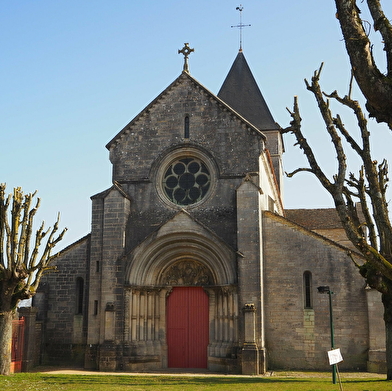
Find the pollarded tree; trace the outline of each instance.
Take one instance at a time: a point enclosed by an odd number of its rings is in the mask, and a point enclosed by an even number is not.
[[[41,200],[38,197],[34,207],[32,204],[35,194],[28,194],[24,195],[20,188],[15,188],[13,194],[7,196],[5,192],[6,184],[0,184],[0,374],[6,375],[10,374],[12,329],[12,321],[19,302],[24,299],[29,299],[35,295],[42,275],[52,268],[51,263],[58,254],[52,255],[52,249],[62,239],[67,229],[58,234],[59,217],[52,228],[45,230],[43,222],[33,237],[33,221]]]
[[[373,23],[374,30],[380,33],[382,38],[386,59],[386,73],[383,73],[376,64],[373,54],[373,46],[370,40],[367,27],[368,21],[361,20],[361,12],[356,0],[335,0],[337,11],[336,15],[339,21],[350,60],[353,74],[363,94],[367,101],[366,106],[370,116],[375,118],[379,122],[385,122],[392,131],[392,25],[384,13],[381,6],[380,0],[366,0],[367,4]]]
[[[386,329],[387,376],[388,380],[392,380],[392,228],[390,220],[386,195],[388,179],[388,165],[386,160],[379,163],[372,158],[370,146],[370,134],[365,116],[358,102],[347,96],[341,98],[336,91],[329,95],[322,93],[319,83],[321,68],[313,75],[311,83],[306,82],[307,87],[314,95],[336,154],[337,162],[337,172],[331,179],[327,176],[319,164],[316,156],[303,134],[301,128],[301,119],[297,99],[294,100],[294,109],[290,113],[292,118],[291,125],[283,131],[293,133],[299,146],[303,151],[309,164],[308,168],[299,168],[287,175],[291,177],[300,172],[309,172],[315,175],[319,181],[332,197],[341,222],[349,239],[364,258],[364,263],[356,265],[369,286],[381,292],[384,309],[384,318]],[[357,120],[359,137],[354,132],[347,129],[339,115],[334,116],[330,108],[329,99],[334,99],[352,110]],[[360,159],[361,165],[357,174],[348,171],[345,151],[349,147]],[[331,161],[335,161],[335,156],[331,156]]]
[[[387,380],[392,380],[392,229],[386,196],[388,177],[388,165],[386,160],[379,163],[372,158],[370,146],[370,134],[365,116],[358,102],[353,100],[350,95],[341,98],[336,91],[329,95],[322,93],[319,83],[321,68],[314,75],[310,84],[306,81],[307,88],[313,93],[335,150],[338,164],[336,174],[330,180],[319,165],[315,154],[302,133],[300,116],[297,99],[295,97],[291,125],[284,132],[293,132],[299,146],[303,151],[309,163],[309,168],[300,168],[287,175],[291,176],[302,171],[312,172],[332,197],[338,214],[348,238],[364,257],[364,264],[358,265],[359,271],[370,287],[378,290],[382,295],[386,333]],[[360,3],[355,0],[335,0],[337,11],[336,15],[340,24],[351,65],[351,71],[366,100],[366,108],[370,117],[374,117],[379,122],[386,123],[392,130],[392,26],[382,10],[380,0],[365,0],[373,22],[373,28],[381,34],[386,63],[386,74],[382,73],[376,63],[373,54],[373,46],[370,40],[367,26],[369,22],[361,19]],[[328,99],[333,99],[352,110],[358,123],[358,133],[350,132],[344,124],[339,115],[333,116]],[[361,166],[357,174],[348,172],[345,147],[355,152],[361,161]]]

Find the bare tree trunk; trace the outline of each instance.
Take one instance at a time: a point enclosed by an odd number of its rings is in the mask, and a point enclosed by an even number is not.
[[[0,312],[0,358],[1,356],[0,363],[0,375],[9,375],[11,366],[11,354],[12,332],[12,324],[14,313],[14,311],[10,311]]]
[[[392,84],[391,80],[392,76],[392,29],[391,24],[384,14],[379,0],[366,0],[374,22],[373,26],[375,30],[380,32],[384,46],[387,63],[387,75],[383,74],[378,68],[373,56],[372,49],[372,44],[363,25],[360,15],[360,11],[354,0],[335,0],[337,11],[337,17],[339,20],[345,43],[347,52],[349,56],[354,76],[363,94],[367,100],[366,107],[371,117],[373,117],[379,122],[385,122],[392,130]]]

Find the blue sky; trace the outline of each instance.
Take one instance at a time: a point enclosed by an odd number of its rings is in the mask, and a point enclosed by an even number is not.
[[[69,230],[60,248],[89,233],[91,220],[91,196],[111,186],[111,166],[105,146],[123,127],[174,80],[182,72],[183,58],[177,52],[187,41],[195,51],[189,57],[190,73],[213,93],[217,93],[239,49],[239,30],[230,26],[239,24],[239,2],[230,0],[166,1],[96,0],[92,1],[56,0],[0,0],[0,149],[0,182],[6,182],[8,192],[20,185],[26,193],[37,190],[42,203],[36,219],[51,225],[60,211],[62,227],[67,226]],[[294,95],[298,95],[305,131],[327,173],[332,174],[335,161],[313,98],[305,89],[304,78],[310,78],[321,62],[325,63],[321,83],[327,93],[336,89],[343,95],[347,93],[349,81],[349,65],[332,0],[249,0],[243,2],[242,23],[252,25],[243,29],[243,47],[245,56],[275,119],[284,129],[291,121],[285,107],[291,108]],[[286,180],[284,200],[287,208],[332,207],[330,198],[311,175],[305,173]],[[392,132],[370,120],[375,158],[391,158]],[[287,172],[305,164],[301,150],[293,146],[293,137],[286,136],[284,165]],[[383,55],[377,34],[372,30],[371,37],[375,42],[375,54],[382,65]],[[392,18],[392,3],[382,0],[386,15]],[[352,120],[349,114],[345,122],[351,126]]]

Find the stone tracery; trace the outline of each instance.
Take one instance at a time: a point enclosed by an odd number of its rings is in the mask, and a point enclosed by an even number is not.
[[[188,260],[184,261],[177,262],[170,266],[163,274],[162,280],[161,280],[164,285],[186,285],[190,286],[197,285],[208,285],[212,284],[213,280],[210,272],[207,267],[198,262]]]

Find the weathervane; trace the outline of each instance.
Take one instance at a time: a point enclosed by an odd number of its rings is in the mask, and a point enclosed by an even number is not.
[[[237,9],[240,13],[240,22],[238,25],[230,26],[233,28],[239,28],[240,30],[240,49],[238,50],[242,51],[242,29],[245,27],[252,26],[249,24],[243,24],[242,21],[242,15],[243,7],[240,3],[240,6],[236,7],[236,11]]]
[[[180,50],[178,50],[178,54],[182,53],[184,56],[184,64],[183,71],[188,73],[189,72],[188,63],[188,57],[191,52],[194,52],[194,49],[189,47],[189,43],[184,43],[184,47]]]

